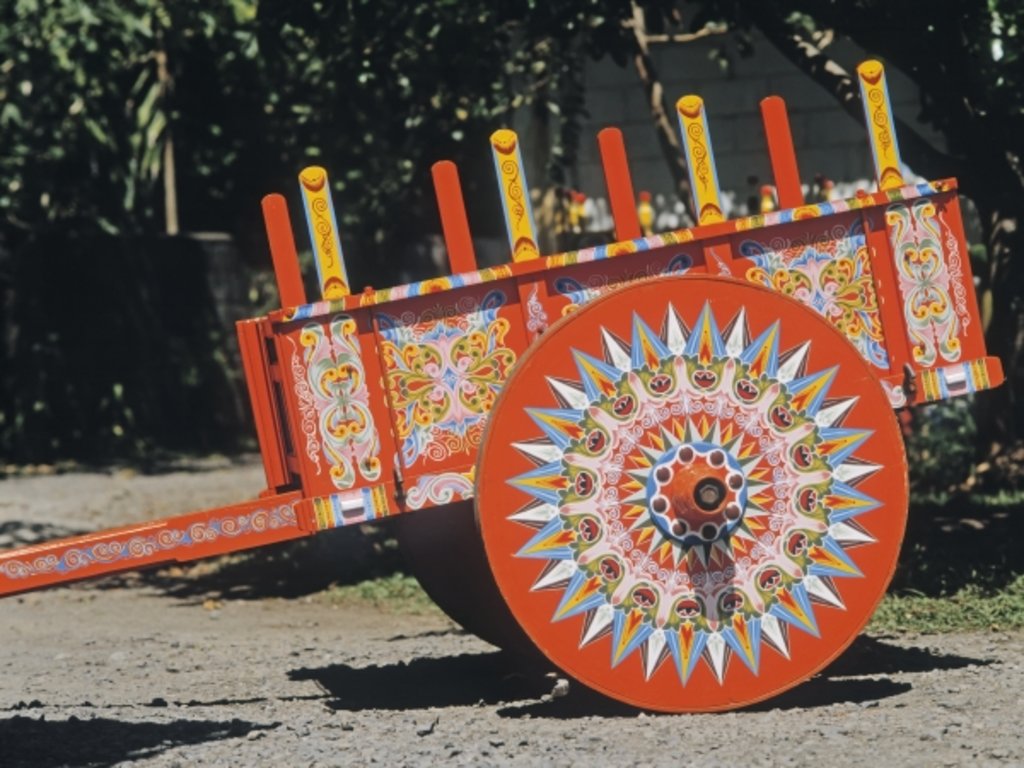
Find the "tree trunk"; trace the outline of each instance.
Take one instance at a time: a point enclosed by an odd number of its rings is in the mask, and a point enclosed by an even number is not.
[[[635,68],[642,83],[656,131],[658,142],[675,185],[677,195],[683,202],[692,220],[696,223],[697,219],[693,204],[688,174],[677,130],[669,116],[673,112],[666,103],[663,89],[649,49],[643,9],[633,2],[633,19],[631,23],[635,46],[633,56]]]

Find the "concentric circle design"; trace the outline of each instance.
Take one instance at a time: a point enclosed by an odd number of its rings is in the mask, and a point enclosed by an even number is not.
[[[883,392],[859,354],[823,321],[798,304],[753,286],[715,278],[674,278],[632,286],[593,303],[547,333],[511,376],[493,413],[479,467],[478,514],[487,554],[503,597],[529,636],[557,664],[592,687],[639,706],[679,711],[724,708],[763,698],[807,677],[845,647],[870,616],[894,568],[906,511],[905,461],[896,424]]]
[[[723,446],[714,443],[696,442],[671,446],[655,463],[646,480],[646,505],[655,525],[665,537],[689,545],[708,544],[731,534],[740,524],[747,501],[746,477],[739,460]]]

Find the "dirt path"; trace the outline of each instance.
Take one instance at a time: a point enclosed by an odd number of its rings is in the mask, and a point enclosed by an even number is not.
[[[39,593],[0,602],[0,766],[109,765],[124,761],[147,765],[419,765],[431,762],[460,765],[695,764],[710,760],[747,765],[939,765],[1024,763],[1024,742],[1017,713],[1024,684],[1024,633],[862,638],[829,671],[781,698],[750,711],[706,716],[649,716],[613,705],[574,685],[564,697],[549,696],[556,681],[541,669],[528,670],[437,616],[414,616],[332,607],[312,596],[289,599],[257,596],[209,603],[195,590],[175,591],[163,581],[129,579]],[[0,535],[13,540],[128,521],[241,498],[260,487],[259,468],[215,464],[204,471],[147,477],[127,474],[19,478],[0,482]]]

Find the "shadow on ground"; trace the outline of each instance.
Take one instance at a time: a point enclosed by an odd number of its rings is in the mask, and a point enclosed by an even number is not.
[[[251,732],[275,728],[278,724],[260,725],[236,719],[223,722],[180,720],[167,723],[127,722],[107,718],[52,720],[15,716],[0,720],[0,763],[7,768],[46,768],[50,766],[108,766],[123,761],[152,757],[174,747],[247,736]]]
[[[301,668],[288,673],[292,680],[313,680],[331,697],[326,704],[333,709],[356,711],[366,709],[409,710],[442,707],[506,703],[498,714],[509,717],[525,716],[559,718],[636,716],[636,709],[602,697],[579,684],[573,684],[565,697],[550,698],[555,681],[549,668],[508,653],[496,652],[423,659],[389,665],[362,667],[337,664],[322,668]],[[846,653],[819,675],[800,686],[751,709],[758,710],[820,707],[845,702],[867,705],[911,690],[912,683],[890,680],[886,674],[954,669],[990,663],[979,659],[936,653],[927,649],[902,647],[869,637],[859,637]]]
[[[850,647],[821,673],[820,677],[835,678],[889,674],[952,670],[972,666],[988,666],[992,660],[937,653],[926,648],[895,645],[881,638],[862,635],[857,637]]]
[[[312,680],[332,697],[326,704],[332,709],[355,711],[367,709],[410,710],[437,707],[471,706],[479,703],[490,704],[539,698],[552,689],[555,679],[546,674],[551,670],[525,663],[514,655],[499,651],[464,655],[420,658],[395,664],[363,667],[335,664],[321,668],[303,668],[291,671],[288,677],[293,680]]]
[[[87,532],[83,530],[46,522],[26,522],[18,520],[0,522],[0,550],[12,547],[31,546],[46,541],[80,535]]]
[[[404,563],[390,535],[387,524],[335,529],[307,539],[266,546],[257,550],[181,566],[117,575],[95,582],[96,589],[108,589],[143,585],[155,588],[167,596],[195,603],[208,599],[256,600],[267,598],[295,598],[317,593],[333,585],[350,584],[390,575],[403,569]]]

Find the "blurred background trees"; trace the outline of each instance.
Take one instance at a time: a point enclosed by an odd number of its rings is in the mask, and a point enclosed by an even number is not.
[[[293,189],[296,171],[312,162],[328,167],[354,285],[387,284],[429,276],[423,243],[437,228],[428,170],[434,160],[450,156],[460,167],[476,235],[500,234],[485,136],[517,115],[530,115],[529,156],[534,189],[565,183],[578,155],[587,59],[605,57],[634,70],[652,116],[652,141],[660,141],[682,189],[686,184],[647,45],[652,34],[677,45],[713,29],[722,38],[721,63],[749,51],[755,30],[808,75],[807,88],[824,88],[860,120],[859,100],[852,77],[829,56],[832,40],[849,39],[912,78],[921,87],[921,118],[947,140],[938,148],[903,124],[898,131],[906,162],[928,178],[955,175],[980,212],[984,243],[976,266],[992,351],[1003,359],[1011,385],[979,399],[977,459],[1007,452],[1021,434],[1022,275],[1019,256],[1024,195],[1020,36],[1024,10],[1010,0],[947,0],[927,5],[879,0],[695,0],[691,2],[580,0],[300,3],[277,0],[0,0],[0,423],[0,451],[8,461],[133,458],[161,449],[232,449],[248,434],[224,312],[216,314],[210,284],[186,276],[212,260],[245,285],[231,316],[273,303],[258,212],[262,194]],[[231,246],[199,235],[205,232],[229,233]]]

